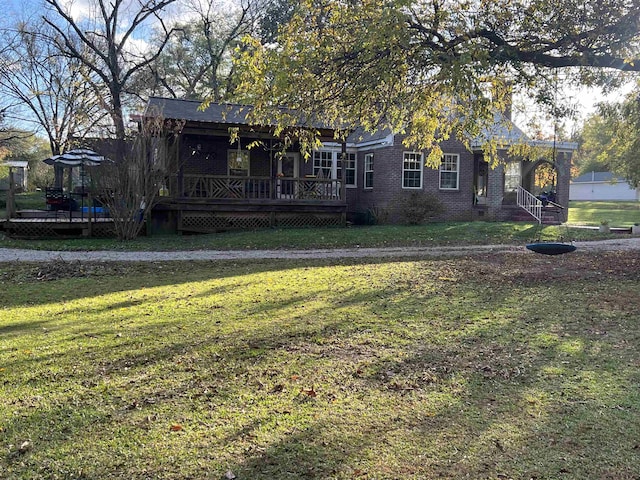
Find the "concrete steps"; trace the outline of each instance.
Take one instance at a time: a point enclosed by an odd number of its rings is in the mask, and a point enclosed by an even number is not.
[[[561,215],[557,208],[552,207],[548,208],[543,208],[542,213],[542,224],[547,225],[561,225],[562,223],[559,219]],[[535,221],[535,218],[527,212],[521,208],[519,208],[512,213],[511,219],[512,221],[523,222],[528,222]]]

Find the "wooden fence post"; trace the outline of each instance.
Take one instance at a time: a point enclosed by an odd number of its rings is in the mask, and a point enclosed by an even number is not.
[[[8,179],[9,183],[9,188],[6,207],[7,211],[7,219],[14,218],[16,214],[15,193],[15,187],[14,174],[13,167],[9,167],[9,175]]]

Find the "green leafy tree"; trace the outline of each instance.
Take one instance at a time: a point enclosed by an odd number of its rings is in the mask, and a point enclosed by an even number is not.
[[[258,30],[257,34],[263,44],[267,44],[276,42],[279,34],[280,28],[288,23],[294,14],[298,2],[293,0],[269,0],[263,7],[259,19]]]
[[[612,123],[605,118],[601,113],[596,113],[586,118],[579,135],[579,148],[573,162],[579,171],[575,172],[579,175],[593,171],[609,171],[611,167],[609,156],[610,155],[609,148],[615,134]]]
[[[634,186],[640,185],[640,157],[638,153],[640,149],[640,85],[620,102],[605,103],[599,104],[599,111],[586,119],[580,133],[579,141],[580,145],[575,163],[578,169],[577,173],[582,174],[592,171],[611,171],[626,179]]]
[[[628,95],[623,102],[616,104],[608,104],[601,107],[603,116],[607,129],[610,134],[610,140],[603,142],[597,158],[605,159],[611,170],[626,179],[634,187],[640,187],[640,88],[638,88]]]
[[[53,184],[53,168],[42,161],[51,155],[50,145],[48,140],[34,135],[29,131],[15,129],[13,133],[12,137],[5,142],[5,160],[18,160],[27,161],[29,166],[29,189],[38,188],[43,188]]]
[[[278,123],[281,130],[296,124],[321,122],[344,132],[360,124],[370,131],[383,125],[406,135],[405,143],[419,149],[431,149],[426,163],[436,167],[441,159],[440,143],[453,135],[464,142],[476,138],[493,125],[496,113],[507,108],[512,88],[532,89],[538,102],[553,106],[555,97],[554,70],[569,68],[574,81],[589,84],[605,81],[609,71],[640,71],[638,51],[640,9],[637,0],[571,0],[560,2],[552,0],[433,0],[428,2],[407,0],[357,0],[351,1],[301,0],[288,23],[281,28],[275,44],[264,44],[259,38],[247,39],[236,60],[241,71],[238,93],[244,94],[244,100],[255,105],[255,121]],[[494,154],[499,140],[495,138],[485,146],[487,154]],[[278,110],[279,106],[289,106],[298,113]]]

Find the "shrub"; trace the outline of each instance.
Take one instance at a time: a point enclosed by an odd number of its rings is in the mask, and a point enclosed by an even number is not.
[[[424,223],[443,213],[445,209],[443,204],[434,194],[413,192],[408,195],[400,202],[401,216],[403,223],[410,225],[416,225]]]

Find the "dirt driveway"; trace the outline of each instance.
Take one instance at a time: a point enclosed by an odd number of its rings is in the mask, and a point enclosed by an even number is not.
[[[143,262],[209,260],[278,259],[356,258],[405,257],[433,257],[483,255],[491,253],[518,253],[535,255],[523,246],[503,245],[482,245],[480,246],[411,247],[298,250],[246,250],[226,251],[204,250],[164,252],[82,251],[47,251],[0,248],[0,262],[48,262],[52,261]],[[626,237],[618,239],[574,243],[578,248],[576,253],[628,250],[640,250],[640,237]]]

